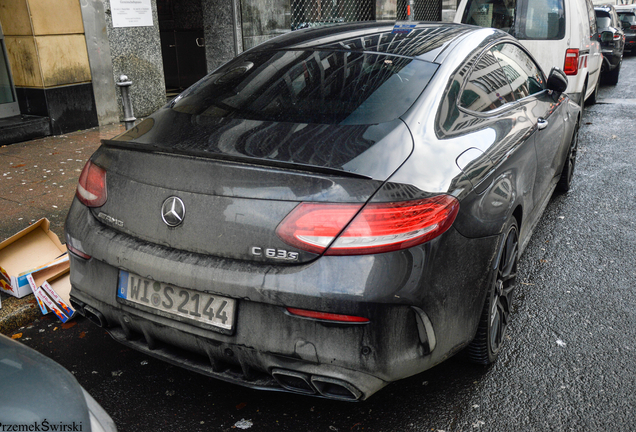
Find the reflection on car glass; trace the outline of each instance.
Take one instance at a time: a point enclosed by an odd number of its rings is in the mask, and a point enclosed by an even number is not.
[[[402,115],[422,92],[437,68],[434,64],[409,58],[352,51],[273,51],[243,56],[238,63],[232,63],[208,78],[203,85],[178,100],[172,108],[177,111],[199,115],[267,121],[327,124],[375,124],[393,120]]]
[[[515,99],[518,100],[543,90],[543,77],[538,67],[522,49],[515,45],[510,43],[505,43],[493,47],[493,53],[502,67],[510,83]]]
[[[416,57],[441,48],[450,40],[463,31],[455,27],[440,27],[415,28],[407,33],[395,32],[388,33],[382,32],[368,34],[334,42],[326,42],[320,39],[311,43],[298,46],[298,48],[308,49],[335,50],[341,49],[387,53],[411,57]]]
[[[466,83],[460,99],[460,106],[476,112],[486,112],[497,108],[508,102],[513,101],[512,92],[506,76],[494,55],[490,52],[486,52],[479,60],[472,72]]]

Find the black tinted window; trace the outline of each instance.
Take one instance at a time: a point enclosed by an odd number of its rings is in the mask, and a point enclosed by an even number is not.
[[[209,75],[189,89],[176,102],[173,109],[194,114],[265,121],[330,124],[374,124],[393,120],[402,115],[422,92],[438,67],[434,64],[408,58],[348,51],[268,51],[255,53],[246,53],[214,73]]]
[[[530,95],[543,91],[545,82],[543,74],[539,68],[529,56],[519,47],[509,43],[496,45],[492,50],[493,54],[499,62],[506,76],[510,83],[514,97],[518,100]]]
[[[618,13],[619,17],[621,21],[629,23],[631,25],[636,25],[636,14],[632,13]]]
[[[506,103],[514,100],[511,88],[505,73],[492,52],[488,51],[482,55],[475,66],[466,82],[459,101],[461,107],[474,111],[481,112],[486,112],[497,108]]]
[[[513,35],[518,39],[561,40],[565,35],[565,16],[563,0],[468,0],[462,22],[470,24],[501,29]]]
[[[598,27],[598,29],[610,27],[612,24],[612,19],[611,15],[608,11],[595,9],[597,29]]]
[[[611,25],[611,19],[608,15],[608,17],[605,17],[597,16],[596,20],[598,29],[610,27]]]

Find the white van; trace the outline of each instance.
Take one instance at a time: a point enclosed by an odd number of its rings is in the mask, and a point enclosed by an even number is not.
[[[561,69],[568,75],[568,86],[566,92],[575,100],[581,102],[581,94],[585,91],[585,99],[590,103],[595,103],[597,98],[602,59],[600,44],[598,40],[594,7],[591,0],[460,0],[454,21],[486,27],[494,27],[512,34],[523,44],[539,63],[546,74],[554,67]]]

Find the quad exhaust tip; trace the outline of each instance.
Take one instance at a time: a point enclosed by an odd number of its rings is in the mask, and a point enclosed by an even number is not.
[[[85,317],[95,324],[101,327],[107,327],[107,321],[105,317],[102,313],[88,305],[80,301],[73,297],[71,297],[70,300],[71,306],[81,315]]]
[[[308,375],[303,373],[281,369],[274,369],[271,374],[281,386],[287,390],[297,393],[312,395],[318,394],[326,398],[347,401],[358,401],[362,396],[362,392],[350,383],[339,379],[314,375]]]

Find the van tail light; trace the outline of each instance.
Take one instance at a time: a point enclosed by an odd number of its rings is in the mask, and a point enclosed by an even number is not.
[[[89,160],[84,167],[80,175],[76,193],[78,200],[88,207],[100,207],[105,204],[107,199],[106,180],[106,171],[102,168],[96,165]]]
[[[367,204],[361,210],[362,204],[306,203],[300,203],[279,225],[276,232],[283,241],[302,250],[325,255],[361,255],[388,252],[412,247],[431,240],[448,230],[454,221],[459,209],[459,202],[451,195],[439,195],[430,198],[400,202]]]
[[[614,34],[613,36],[613,40],[616,41],[621,39],[621,35],[619,34]]]
[[[630,30],[636,30],[636,25],[631,25],[630,28]]]
[[[564,69],[564,73],[567,75],[575,75],[578,73],[579,57],[579,49],[567,49],[566,51]]]

